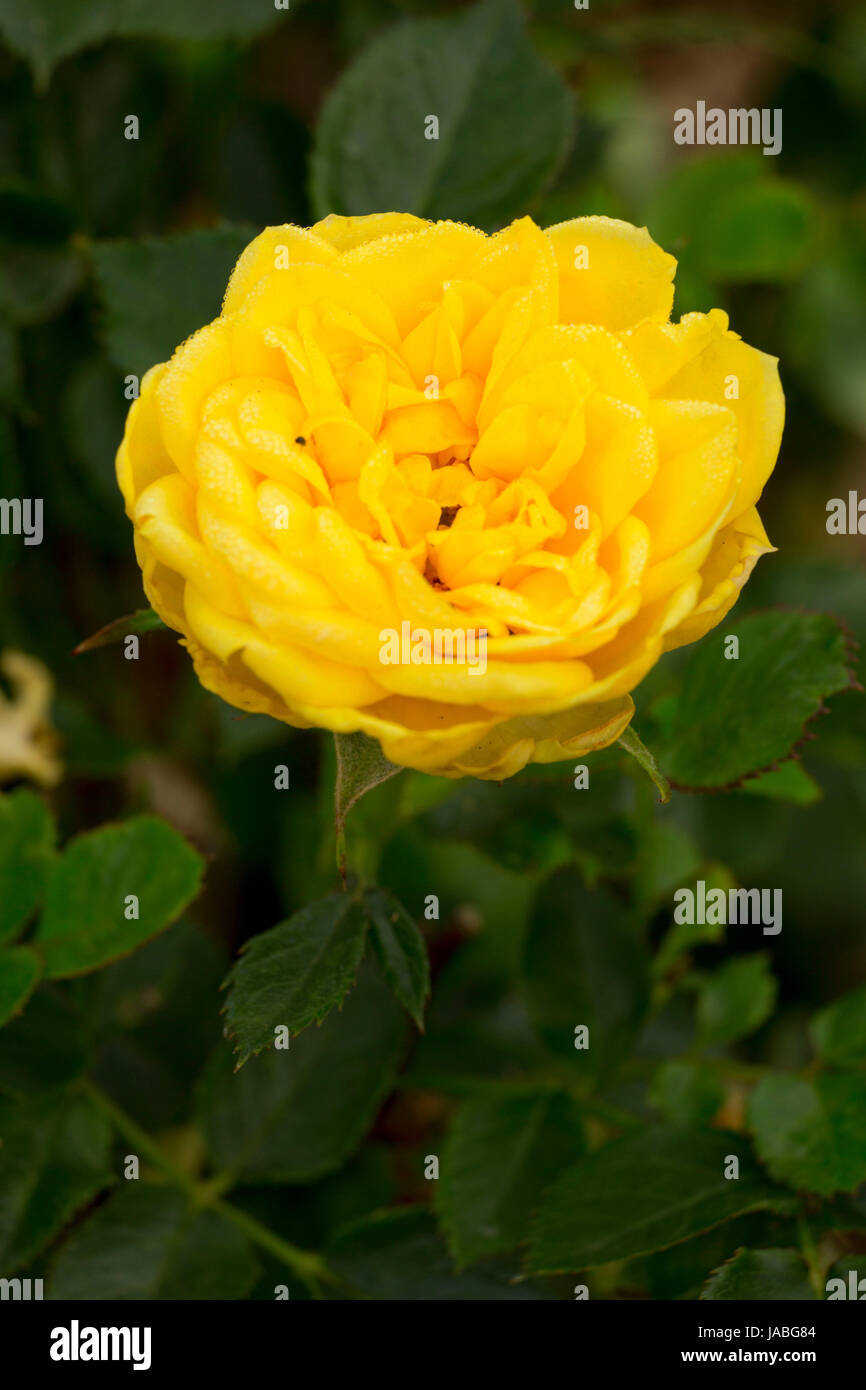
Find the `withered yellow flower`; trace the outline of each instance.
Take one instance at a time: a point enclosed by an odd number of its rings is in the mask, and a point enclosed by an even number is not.
[[[698,639],[728,612],[759,556],[771,549],[755,506],[777,456],[785,411],[775,360],[740,341],[719,309],[670,322],[675,262],[640,228],[602,217],[581,218],[542,230],[526,217],[491,237],[468,226],[393,213],[266,229],[242,254],[231,277],[221,314],[146,375],[130,413],[116,465],[149,601],[188,646],[201,682],[233,705],[296,725],[368,733],[395,763],[449,776],[508,777],[530,761],[554,761],[606,745],[622,734],[633,712],[630,693],[664,651]],[[436,634],[461,633],[485,643],[485,665],[434,657]],[[410,659],[383,658],[384,633],[411,636]]]
[[[62,776],[62,767],[57,754],[59,740],[51,722],[51,705],[55,687],[50,672],[39,659],[14,650],[5,650],[0,657],[0,672],[9,684],[11,698],[0,690],[0,784],[23,778],[45,787],[55,786]]]

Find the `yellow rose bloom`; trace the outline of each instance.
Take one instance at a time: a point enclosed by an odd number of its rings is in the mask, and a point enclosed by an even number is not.
[[[630,693],[664,651],[700,638],[728,612],[759,556],[772,549],[754,506],[776,461],[785,407],[774,359],[740,341],[719,309],[670,322],[675,262],[642,229],[603,217],[580,218],[542,230],[526,217],[492,236],[468,226],[394,213],[268,228],[245,249],[230,278],[221,315],[148,372],[129,414],[116,465],[149,602],[189,649],[201,683],[234,705],[300,726],[369,734],[395,763],[446,776],[508,777],[530,762],[569,758],[615,741],[633,716]],[[484,646],[484,664],[468,660],[470,639]],[[401,657],[385,655],[396,634]]]

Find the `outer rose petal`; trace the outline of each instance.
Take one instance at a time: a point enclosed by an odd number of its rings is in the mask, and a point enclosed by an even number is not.
[[[546,234],[553,244],[560,273],[560,317],[563,322],[590,323],[616,330],[626,329],[646,319],[662,322],[668,319],[673,301],[676,260],[657,246],[646,229],[603,216],[575,218],[548,228]],[[577,248],[586,248],[587,266],[574,265]]]
[[[439,775],[452,776],[471,775],[482,780],[500,780],[519,771],[530,762],[549,763],[595,751],[611,744],[621,735],[633,716],[635,706],[628,695],[607,702],[581,706],[554,716],[543,718],[520,718],[495,726],[488,735],[465,754],[454,761],[453,769],[445,770]]]
[[[708,401],[729,409],[736,415],[738,430],[737,451],[742,463],[741,482],[730,513],[734,517],[755,505],[777,459],[784,424],[785,404],[776,359],[752,347],[728,329],[727,316],[718,309],[707,314],[688,314],[677,324],[642,324],[623,338],[656,397]]]
[[[759,558],[775,551],[768,538],[755,508],[751,508],[719,532],[709,557],[702,571],[702,591],[696,606],[686,619],[665,635],[664,650],[672,650],[698,640],[721,621],[734,604]]]
[[[517,718],[505,722],[479,721],[463,725],[433,725],[415,731],[365,710],[360,716],[347,714],[347,721],[339,730],[348,733],[359,729],[380,740],[385,756],[394,762],[453,779],[469,775],[482,780],[501,780],[512,775],[532,761],[550,762],[603,748],[616,740],[628,724],[635,710],[630,697],[620,698],[545,717]]]
[[[316,230],[286,224],[267,228],[249,244],[239,258],[230,277],[223,303],[223,313],[230,313],[240,309],[251,291],[262,278],[285,262],[289,265],[305,262],[327,264],[336,259],[336,250],[326,239],[316,235]]]
[[[314,225],[311,230],[341,253],[384,236],[397,235],[421,230],[431,224],[423,219],[409,213],[386,213],[357,216],[343,216],[332,213]]]
[[[166,369],[165,364],[159,364],[148,371],[141,379],[139,398],[132,403],[127,419],[126,431],[117,456],[116,467],[118,483],[123,496],[127,515],[132,518],[136,499],[149,484],[164,475],[174,471],[174,464],[164,445],[156,402],[156,389]]]

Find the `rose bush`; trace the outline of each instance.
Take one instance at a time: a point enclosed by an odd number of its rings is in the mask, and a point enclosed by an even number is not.
[[[393,762],[448,776],[507,777],[531,761],[552,761],[608,744],[621,734],[633,712],[630,693],[664,651],[698,639],[727,613],[759,556],[771,549],[755,506],[777,456],[785,410],[775,360],[740,341],[718,309],[670,322],[675,262],[640,228],[599,216],[574,220],[542,231],[526,217],[496,234],[396,213],[266,229],[242,254],[231,277],[221,314],[148,373],[130,410],[116,465],[149,601],[187,645],[202,683],[234,705],[291,723],[372,735]],[[409,622],[413,629],[488,633],[484,673],[459,664],[382,664],[381,634]]]

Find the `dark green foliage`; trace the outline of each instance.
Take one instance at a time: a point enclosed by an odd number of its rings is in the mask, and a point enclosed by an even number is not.
[[[251,1243],[230,1223],[211,1212],[196,1213],[180,1193],[166,1187],[137,1182],[121,1187],[89,1222],[62,1245],[52,1272],[49,1294],[53,1299],[181,1299],[234,1299],[246,1297],[256,1279],[257,1263]]]
[[[572,1059],[579,1075],[587,1071],[605,1074],[630,1050],[647,1010],[649,998],[649,965],[646,953],[621,904],[601,889],[589,893],[577,871],[565,868],[543,884],[534,907],[527,937],[525,965],[525,989],[531,1018],[551,1049]],[[580,1025],[588,1028],[588,1045],[574,1036]]]
[[[674,782],[689,787],[705,788],[729,786],[792,755],[806,731],[805,724],[821,710],[823,699],[848,687],[852,680],[845,634],[830,616],[779,612],[753,615],[710,633],[690,658],[674,711],[666,766]],[[731,660],[720,658],[729,634],[739,638],[739,658]]]
[[[54,825],[46,806],[32,792],[21,790],[0,800],[0,940],[4,941],[15,937],[41,900],[49,870],[55,835]]]
[[[275,1029],[284,1028],[295,1035],[312,1022],[320,1022],[333,1006],[340,1004],[354,980],[364,948],[366,923],[359,905],[346,893],[334,893],[302,910],[286,922],[253,938],[231,973],[227,1017],[229,1029],[238,1040],[241,1061],[274,1042]]]
[[[285,1050],[270,1050],[234,1075],[226,1049],[218,1052],[202,1087],[200,1113],[213,1163],[247,1180],[297,1183],[332,1171],[354,1151],[371,1123],[379,1105],[392,1084],[403,1049],[405,1032],[402,1013],[380,979],[373,972],[363,975],[341,1013],[335,1013],[318,1029],[308,1030]]]
[[[758,1209],[781,1210],[791,1206],[791,1199],[765,1179],[750,1156],[748,1144],[737,1135],[661,1128],[639,1131],[581,1159],[554,1183],[539,1211],[530,1248],[528,1267],[535,1272],[571,1271],[598,1266],[676,1244],[725,1221]],[[725,1175],[732,1154],[739,1162],[739,1177]]]
[[[189,335],[218,316],[231,268],[256,231],[253,227],[227,227],[191,232],[170,238],[108,243],[96,246],[92,253],[96,284],[103,306],[103,330],[108,358],[120,374],[141,374],[157,362],[166,360]]]
[[[764,1250],[743,1249],[710,1277],[701,1294],[703,1300],[729,1300],[806,1301],[815,1299],[815,1294],[809,1282],[808,1271],[801,1254],[792,1249]]]
[[[527,43],[517,0],[483,0],[462,15],[398,25],[369,46],[346,71],[328,99],[320,119],[311,163],[313,199],[319,217],[330,213],[361,214],[396,208],[434,219],[449,218],[491,228],[508,221],[532,203],[557,168],[570,141],[573,121],[572,99],[565,85]],[[431,114],[438,120],[437,136],[425,135],[425,123]],[[392,121],[395,107],[403,114],[398,126]]]
[[[131,952],[174,920],[198,891],[202,866],[201,858],[168,824],[153,817],[140,817],[120,825],[108,826],[75,839],[54,862],[46,886],[44,907],[35,933],[35,944],[43,958],[48,978],[61,978],[91,971]]]
[[[483,1256],[512,1250],[528,1236],[529,1219],[543,1191],[560,1171],[583,1152],[585,1141],[580,1107],[566,1092],[538,1089],[511,1089],[503,1087],[467,1101],[453,1121],[443,1159],[438,1190],[438,1208],[447,1242],[459,1266],[474,1262]]]

